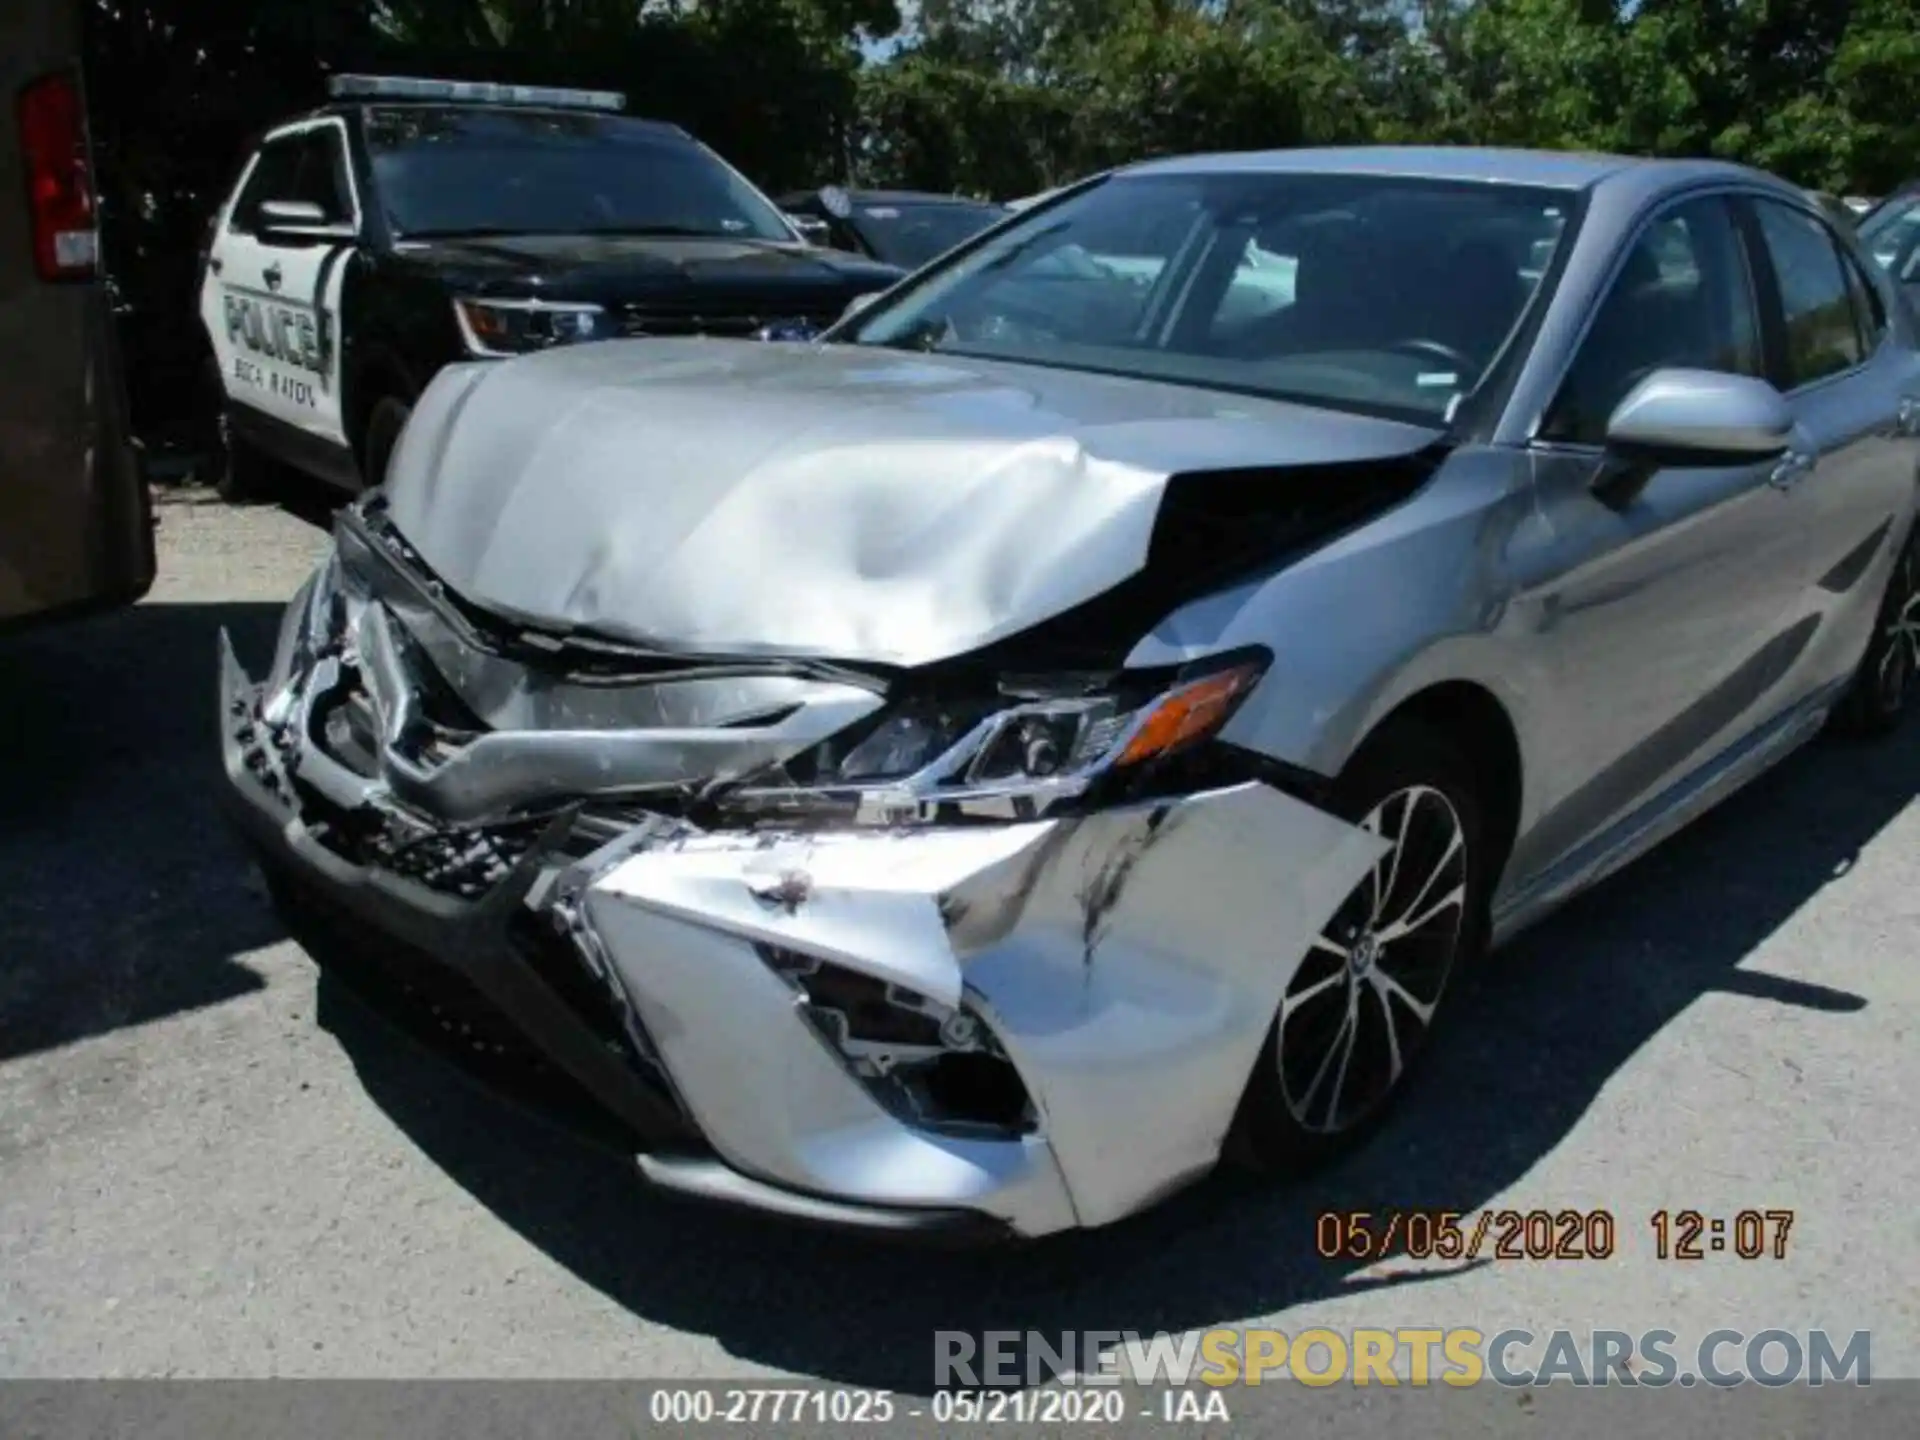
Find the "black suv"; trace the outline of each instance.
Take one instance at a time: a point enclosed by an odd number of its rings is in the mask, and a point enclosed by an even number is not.
[[[279,462],[353,490],[378,481],[415,397],[445,363],[503,357],[556,345],[625,337],[702,335],[763,339],[805,338],[834,321],[855,297],[888,287],[901,270],[803,242],[775,205],[717,155],[674,125],[623,116],[619,94],[339,75],[332,82],[333,103],[267,133],[211,224],[203,263],[199,307],[210,345],[206,396],[226,494],[256,492]]]

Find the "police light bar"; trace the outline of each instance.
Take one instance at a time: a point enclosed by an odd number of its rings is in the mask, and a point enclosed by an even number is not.
[[[402,77],[341,74],[329,77],[329,95],[336,99],[365,98],[451,101],[473,103],[621,111],[625,110],[626,96],[618,92]]]

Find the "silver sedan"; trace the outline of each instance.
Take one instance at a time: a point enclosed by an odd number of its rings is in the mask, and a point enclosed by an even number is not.
[[[498,1043],[576,1081],[656,1185],[787,1215],[874,1228],[1032,1236],[1124,1217],[1234,1156],[1276,1171],[1313,1165],[1364,1133],[1409,1083],[1466,966],[1831,726],[1879,735],[1902,717],[1920,654],[1915,522],[1920,386],[1912,318],[1881,271],[1796,187],[1731,165],[1469,150],[1379,149],[1220,156],[1142,164],[1056,193],[910,278],[812,344],[621,340],[442,371],[413,413],[382,486],[339,517],[335,550],[290,606],[269,673],[255,684],[223,646],[223,744],[234,807],[296,932],[421,979]]]

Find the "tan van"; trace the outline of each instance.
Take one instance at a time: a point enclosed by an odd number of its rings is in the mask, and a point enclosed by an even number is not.
[[[107,289],[99,268],[97,218],[80,61],[80,7],[76,0],[6,0],[0,7],[0,628],[136,600],[151,586],[154,570],[153,539],[147,490],[128,433],[128,407]]]

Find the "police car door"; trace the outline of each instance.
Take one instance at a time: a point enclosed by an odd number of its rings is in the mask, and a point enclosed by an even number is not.
[[[202,314],[218,358],[229,401],[337,445],[345,445],[340,390],[339,304],[345,265],[361,220],[357,189],[348,160],[344,122],[332,116],[280,128],[265,140],[217,225],[202,295]]]

